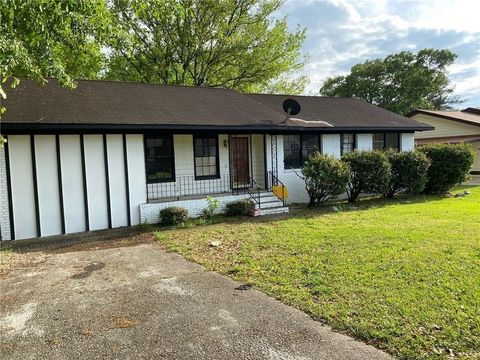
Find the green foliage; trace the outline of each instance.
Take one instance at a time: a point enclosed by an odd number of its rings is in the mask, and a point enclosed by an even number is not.
[[[391,111],[405,114],[417,108],[428,109],[448,109],[450,104],[461,102],[458,97],[452,96],[453,88],[449,86],[447,67],[455,62],[456,55],[449,50],[424,49],[416,53],[405,51],[390,55],[383,59],[368,60],[364,63],[354,65],[349,75],[329,78],[325,81],[320,90],[320,94],[330,96],[357,97]]]
[[[446,193],[456,185],[461,183],[469,178],[469,173],[475,160],[475,153],[471,145],[467,144],[433,144],[420,147],[418,151],[423,152],[431,162],[427,175],[428,180],[424,191],[427,193],[438,194]]]
[[[228,216],[244,216],[249,215],[250,210],[254,208],[254,205],[251,200],[247,199],[242,199],[244,200],[238,200],[229,202],[226,204],[225,213]]]
[[[346,191],[347,186],[349,179],[349,168],[347,164],[329,155],[322,154],[316,152],[306,160],[302,168],[302,173],[304,177],[307,192],[309,195],[310,201],[310,205],[318,204],[322,204],[333,196],[340,194]]]
[[[174,207],[169,207],[161,210],[159,214],[160,220],[160,224],[166,226],[173,226],[181,224],[186,221],[188,217],[188,213],[187,209],[180,207],[172,206]]]
[[[59,80],[63,86],[74,87],[74,78],[83,77],[91,78],[96,76],[101,67],[101,46],[97,41],[108,21],[105,0],[11,0],[0,2],[0,98],[7,98],[2,86],[7,81],[9,86],[14,87],[18,84],[20,76],[35,80],[40,83],[44,83],[49,76]]]
[[[430,165],[430,162],[424,153],[416,151],[401,152],[389,150],[386,155],[391,166],[391,175],[387,186],[384,195],[388,197],[392,197],[397,193],[401,191],[406,191],[410,193],[419,193],[424,190],[427,180],[427,172]]]
[[[221,0],[187,1],[167,0],[161,1],[117,0],[111,3],[110,8],[112,14],[114,34],[109,45],[111,49],[106,75],[106,79],[131,80],[150,83],[175,84],[232,88],[245,92],[269,91],[274,88],[303,90],[302,81],[288,80],[287,75],[304,67],[300,53],[301,46],[305,38],[305,29],[298,29],[293,32],[289,32],[286,18],[274,20],[272,15],[282,4],[282,0]],[[276,79],[281,79],[277,85]]]
[[[361,193],[384,193],[388,184],[391,173],[391,167],[387,157],[384,152],[378,151],[361,151],[363,152],[353,151],[342,156],[342,161],[346,162],[350,168],[350,179],[348,184],[347,193],[349,202],[355,202]]]
[[[214,216],[216,212],[220,207],[220,201],[216,198],[210,197],[212,196],[207,196],[207,206],[206,208],[202,210],[202,218],[206,219],[210,219]]]

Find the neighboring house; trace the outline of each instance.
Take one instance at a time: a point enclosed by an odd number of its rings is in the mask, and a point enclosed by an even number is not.
[[[268,95],[243,95],[235,91],[211,88],[156,85],[102,81],[79,81],[76,90],[65,89],[52,80],[42,87],[24,79],[17,88],[8,90],[1,131],[9,140],[0,153],[0,221],[2,240],[18,239],[117,227],[158,221],[159,209],[174,205],[186,207],[192,216],[198,216],[207,203],[206,195],[215,195],[222,204],[236,199],[251,198],[263,214],[287,211],[286,203],[308,202],[303,180],[299,177],[302,161],[315,149],[339,157],[347,151],[392,148],[408,151],[414,147],[414,132],[432,129],[426,125],[387,111],[357,99]],[[288,98],[296,99],[302,106],[301,113],[288,120],[281,105]],[[282,198],[282,184],[288,189],[288,199]]]
[[[475,149],[477,156],[472,170],[472,174],[480,174],[480,108],[474,108],[470,107],[460,111],[444,111],[422,110],[416,110],[408,114],[407,116],[426,124],[433,126],[436,130],[425,132],[419,132],[415,133],[415,142],[417,146],[432,143],[470,143]]]

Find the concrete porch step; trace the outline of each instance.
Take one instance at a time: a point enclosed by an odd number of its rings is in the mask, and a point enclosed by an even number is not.
[[[262,208],[260,211],[260,216],[267,215],[278,214],[283,213],[287,213],[289,212],[289,208],[285,206],[286,207],[282,206],[281,207],[267,208]]]

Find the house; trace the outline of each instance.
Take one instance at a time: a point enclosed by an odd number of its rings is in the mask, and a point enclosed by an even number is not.
[[[4,104],[8,111],[2,117],[1,132],[9,140],[0,152],[0,221],[2,240],[17,239],[110,228],[158,221],[159,209],[174,205],[186,207],[192,216],[197,216],[206,205],[206,195],[215,195],[222,204],[237,199],[250,198],[263,214],[288,211],[288,203],[308,202],[303,180],[299,176],[302,161],[315,149],[336,156],[355,149],[364,150],[390,148],[409,151],[414,145],[414,132],[428,130],[432,127],[387,111],[360,100],[309,96],[243,95],[235,91],[213,88],[157,85],[106,81],[78,81],[78,87],[73,91],[59,86],[53,79],[42,87],[31,81],[23,80],[17,88],[8,90],[8,97]],[[286,98],[293,98],[301,104],[303,110],[294,117],[287,117],[281,106]]]
[[[421,132],[415,132],[415,142],[417,146],[432,143],[469,143],[474,147],[477,156],[471,172],[470,173],[480,175],[480,108],[470,107],[460,111],[444,111],[422,110],[416,110],[406,115],[411,118],[434,127],[435,131]]]

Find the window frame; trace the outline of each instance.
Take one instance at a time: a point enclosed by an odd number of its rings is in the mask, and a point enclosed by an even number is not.
[[[194,176],[195,180],[199,180],[220,179],[220,172],[219,149],[219,134],[199,134],[192,136],[193,154],[193,158]],[[195,143],[196,139],[204,139],[207,138],[215,138],[216,150],[215,154],[216,160],[216,175],[197,175],[196,165],[195,161],[196,157],[196,152]]]
[[[397,138],[397,142],[398,146],[397,148],[387,148],[389,149],[393,149],[399,151],[401,151],[401,133],[399,132],[377,132],[372,134],[372,150],[387,150],[386,144],[386,140],[387,134],[396,134]],[[377,134],[382,134],[383,136],[383,145],[381,149],[375,149],[373,145],[374,145],[374,135]]]
[[[144,157],[145,167],[146,183],[148,184],[167,183],[176,181],[175,166],[174,139],[173,134],[157,133],[152,134],[143,134],[144,144]],[[170,146],[171,156],[170,163],[172,171],[171,177],[167,179],[157,180],[148,180],[148,172],[147,163],[148,165],[147,156],[147,138],[159,138],[161,137],[170,139]]]
[[[290,133],[286,134],[283,134],[283,140],[285,136],[299,136],[300,142],[299,150],[300,160],[300,167],[285,167],[285,147],[283,147],[283,156],[284,170],[294,170],[301,169],[306,158],[303,154],[303,135],[316,135],[318,139],[318,149],[320,153],[323,153],[322,144],[322,134],[320,133]]]
[[[353,135],[353,148],[351,152],[355,151],[357,148],[357,134],[355,133],[341,133],[340,136],[340,153],[342,157],[344,154],[344,144],[343,139],[345,135]],[[372,149],[373,147],[373,136],[372,138]]]

